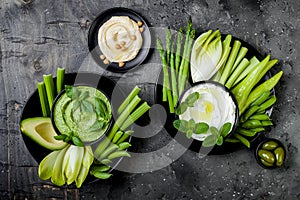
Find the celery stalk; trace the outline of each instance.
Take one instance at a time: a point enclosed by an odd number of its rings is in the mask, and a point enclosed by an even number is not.
[[[45,86],[47,94],[48,101],[50,110],[52,109],[52,105],[55,97],[55,88],[52,76],[53,75],[49,74],[47,75],[43,75]]]
[[[237,79],[244,69],[248,66],[250,62],[249,63],[248,59],[244,58],[239,64],[235,70],[233,72],[226,83],[225,86],[230,89],[232,86],[232,85],[236,79]]]
[[[38,85],[38,90],[40,101],[41,106],[43,115],[45,117],[49,117],[50,115],[49,103],[48,103],[46,91],[45,84],[44,82],[39,82]]]
[[[258,65],[260,61],[259,61],[255,56],[251,58],[250,61],[249,65],[246,68],[239,76],[236,80],[233,85],[234,87],[237,84],[251,72],[249,71],[252,71],[255,67],[256,65],[257,67],[257,63]]]
[[[136,95],[138,95],[141,90],[139,87],[135,86],[128,96],[127,97],[122,103],[119,107],[118,110],[118,114],[121,114],[125,109],[128,105],[133,99]]]
[[[57,74],[56,85],[57,93],[60,93],[63,89],[64,85],[64,81],[65,69],[63,68],[58,68],[57,70]]]
[[[234,71],[241,61],[245,56],[248,51],[249,50],[245,47],[241,47],[241,49],[240,49],[235,61],[231,71],[231,73]]]

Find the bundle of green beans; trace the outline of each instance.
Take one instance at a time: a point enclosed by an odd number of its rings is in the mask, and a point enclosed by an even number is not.
[[[187,25],[184,45],[183,42],[183,30],[184,29],[180,28],[177,34],[172,35],[169,27],[166,31],[166,45],[164,50],[162,42],[158,37],[157,42],[157,46],[160,56],[162,62],[163,70],[163,90],[162,101],[168,102],[169,108],[169,113],[174,113],[174,109],[178,101],[179,96],[180,96],[186,87],[189,76],[190,55],[191,55],[192,46],[195,36],[195,31],[192,27],[192,22],[190,18]],[[183,51],[181,50],[183,45]]]
[[[139,106],[138,105],[142,99],[138,95],[141,89],[136,86],[131,92],[128,96],[118,108],[118,116],[114,124],[107,137],[99,144],[94,152],[94,156],[96,160],[95,163],[91,169],[91,174],[98,178],[103,179],[107,179],[112,175],[107,172],[110,168],[108,163],[111,163],[113,159],[123,157],[130,157],[130,154],[125,150],[131,146],[131,145],[128,141],[129,136],[133,134],[133,130],[125,130],[130,126],[139,118],[147,112],[150,108],[146,101]]]

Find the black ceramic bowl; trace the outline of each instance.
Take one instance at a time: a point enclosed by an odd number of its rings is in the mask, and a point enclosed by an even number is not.
[[[237,127],[239,120],[239,111],[237,102],[234,96],[230,90],[223,85],[217,82],[213,81],[201,81],[196,83],[195,83],[189,88],[184,91],[180,97],[177,105],[176,108],[179,106],[183,98],[189,90],[190,90],[200,85],[213,85],[219,88],[226,93],[227,93],[235,106],[235,111],[234,122],[233,122],[231,131],[227,134],[225,138],[226,138],[232,135],[235,131]],[[199,152],[200,148],[203,148],[202,150],[206,151],[205,148],[206,147],[202,147],[202,141],[196,139],[190,138],[192,139],[185,138],[187,139],[182,140],[182,137],[180,137],[181,140],[177,141],[182,144],[191,150],[198,152]],[[189,147],[185,145],[190,144],[184,140],[190,140],[192,141]],[[177,137],[173,134],[175,133],[176,135],[176,132],[171,132],[171,135],[176,138]],[[219,146],[215,145],[214,148],[219,148],[222,146]],[[176,114],[175,117],[177,119],[179,118]],[[185,133],[178,133],[184,135],[185,137]],[[208,147],[207,150],[209,149],[211,150],[212,148]],[[200,93],[200,97],[201,99],[201,95]]]
[[[258,145],[256,148],[255,152],[253,153],[255,153],[255,157],[258,164],[262,167],[266,169],[275,169],[280,167],[284,164],[286,157],[286,150],[284,146],[281,141],[278,140],[273,138],[264,138]],[[259,150],[262,149],[263,145],[268,142],[269,142],[272,141],[278,144],[278,146],[272,150],[268,150],[271,152],[274,152],[275,149],[279,147],[281,147],[284,151],[283,164],[280,166],[278,166],[275,164],[272,166],[267,166],[263,164],[258,154]],[[276,157],[274,153],[273,153],[275,157],[275,162],[276,164]]]
[[[144,62],[147,57],[150,50],[151,44],[151,34],[149,28],[145,19],[133,10],[127,8],[117,7],[106,10],[99,14],[96,18],[92,23],[89,30],[88,37],[88,42],[89,50],[91,53],[93,58],[97,63],[97,64],[103,68],[113,72],[125,72],[138,66]],[[119,67],[118,63],[113,62],[107,65],[106,66],[100,58],[101,52],[98,42],[98,33],[101,26],[113,16],[127,16],[136,22],[140,21],[144,24],[141,26],[145,29],[141,34],[143,39],[143,43],[141,48],[139,52],[136,57],[132,60],[125,63],[124,67]]]
[[[73,73],[65,74],[64,84],[69,85],[92,85],[105,93],[111,101],[111,105],[114,107],[118,107],[122,102],[125,96],[119,85],[116,82],[109,78],[98,74],[86,72],[82,72],[78,73]],[[39,117],[43,116],[42,112],[37,88],[31,95],[28,99],[24,107],[21,115],[20,122],[26,118]],[[48,155],[51,151],[41,146],[37,143],[32,140],[24,134],[21,134],[26,147],[32,156],[36,161],[36,162],[40,163],[44,157]],[[115,169],[120,162],[121,162],[122,158],[116,159],[111,164],[111,169],[108,173],[115,173]],[[91,176],[88,176],[85,183],[89,183],[98,180]],[[116,116],[113,112],[113,117]],[[54,82],[57,80],[54,78]],[[129,141],[132,139],[129,137]]]
[[[54,110],[55,112],[57,102],[59,101],[63,94],[64,95],[66,91],[64,88],[56,97],[54,101],[53,100],[53,104],[51,112],[51,119],[52,125],[57,134],[62,134],[57,127],[57,126],[54,119],[55,117]],[[114,111],[114,107],[111,102],[112,102],[111,100],[105,92],[95,86],[87,84],[76,84],[74,85],[75,87],[84,86],[89,87],[97,90],[103,94],[107,99],[110,103],[111,109],[111,113],[113,116]],[[91,145],[102,139],[109,131],[114,120],[113,121],[113,117],[112,116],[109,122],[105,131],[104,131],[102,135],[101,135],[96,139],[92,141],[86,142],[83,143],[86,145]]]

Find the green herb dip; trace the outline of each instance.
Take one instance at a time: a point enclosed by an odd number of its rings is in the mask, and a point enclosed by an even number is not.
[[[54,107],[54,122],[57,128],[61,134],[72,136],[77,136],[84,142],[91,142],[96,140],[102,136],[108,128],[112,115],[112,111],[110,103],[107,97],[100,91],[92,87],[86,86],[66,86],[66,91],[57,101]]]

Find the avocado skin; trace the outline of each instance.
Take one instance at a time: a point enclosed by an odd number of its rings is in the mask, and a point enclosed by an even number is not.
[[[66,142],[55,140],[54,138],[57,134],[53,128],[52,126],[51,119],[47,117],[36,117],[32,118],[29,118],[22,120],[20,126],[22,133],[43,147],[50,150],[59,150],[64,148],[67,144]]]

